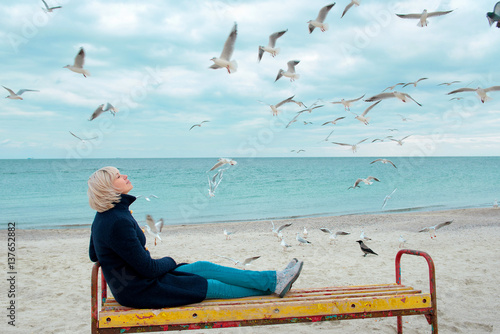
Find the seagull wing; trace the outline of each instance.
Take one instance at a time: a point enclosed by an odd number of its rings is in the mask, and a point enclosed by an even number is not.
[[[25,92],[39,92],[39,90],[23,89],[20,90],[16,93],[18,96],[23,94]]]
[[[158,232],[161,232],[163,228],[164,224],[164,222],[163,218],[161,218],[156,222],[155,226]]]
[[[341,19],[345,14],[354,4],[353,2],[352,2],[348,4],[345,8],[342,14]]]
[[[351,232],[338,231],[334,234],[339,235],[349,235],[350,233]]]
[[[10,94],[10,95],[14,95],[12,96],[16,95],[12,90],[4,86],[1,87],[5,88]]]
[[[280,37],[287,32],[288,28],[287,30],[285,30],[277,32],[274,33],[269,36],[269,41],[268,46],[272,48],[276,47],[275,46],[276,40]]]
[[[321,231],[325,233],[333,234],[332,231],[327,228],[320,228]]]
[[[362,114],[363,117],[374,107],[379,103],[382,101],[380,100],[378,100],[378,101],[369,106]]]
[[[277,232],[279,232],[288,227],[292,225],[292,223],[286,223],[288,224],[284,224],[280,226],[277,230]]]
[[[154,234],[158,233],[158,231],[154,220],[152,216],[148,214],[146,216],[146,222],[149,227]]]
[[[287,64],[288,68],[288,72],[293,73],[295,73],[295,66],[301,61],[297,60],[290,60],[292,61],[288,61]]]
[[[259,46],[258,53],[258,58],[259,62],[260,62],[262,58],[265,51]]]
[[[384,160],[380,158],[378,159],[377,159],[371,162],[370,164],[372,164],[379,161],[380,161]]]
[[[398,17],[406,19],[420,19],[422,15],[423,14],[396,14]]]
[[[292,100],[294,96],[292,96],[282,101],[275,105],[276,109],[277,108],[281,106],[286,103],[292,102]]]
[[[216,256],[227,259],[232,261],[236,264],[240,262],[240,261],[224,256],[216,255]]]
[[[372,102],[384,99],[386,99],[395,97],[395,96],[392,92],[388,92],[386,93],[381,93],[373,96],[365,100],[367,102]]]
[[[353,146],[351,144],[341,143],[335,142],[331,142],[334,144],[345,146],[351,146],[349,147]]]
[[[450,225],[453,221],[453,220],[451,221],[447,221],[443,223],[438,224],[435,226],[435,230],[437,230],[445,226]]]
[[[77,138],[77,139],[82,140],[81,138],[77,136],[73,133],[70,131],[69,131],[71,135]]]
[[[327,15],[330,10],[335,4],[336,3],[332,3],[332,4],[327,5],[321,8],[316,19],[316,21],[321,22],[323,22],[325,19]]]
[[[256,256],[254,257],[246,258],[243,262],[242,264],[245,265],[249,264],[255,260],[259,258],[260,258],[260,256]]]
[[[450,11],[445,11],[429,12],[427,15],[427,17],[432,17],[445,15],[452,12],[454,10],[448,10]]]
[[[408,94],[407,93],[403,93],[403,95],[414,101],[414,102],[420,106],[422,106],[422,104],[421,104],[414,99]]]
[[[362,140],[355,144],[358,145],[363,142],[367,140],[369,138],[366,138]],[[351,144],[350,146],[352,146]]]
[[[500,15],[500,1],[495,4],[493,12],[497,15]]]
[[[89,120],[91,121],[96,118],[101,114],[102,114],[104,110],[103,111],[104,104],[100,104],[102,105],[99,105],[95,111],[94,111]]]
[[[50,9],[46,2],[43,0],[42,1],[44,4],[47,10],[49,10]]]
[[[486,92],[494,91],[498,91],[500,90],[500,86],[492,86],[488,88],[485,88],[484,91]],[[18,91],[18,95],[20,95],[19,93]]]
[[[476,91],[476,89],[465,87],[464,88],[460,88],[452,91],[447,94],[448,95],[461,92]]]
[[[354,102],[359,100],[365,96],[365,94],[364,93],[361,97],[354,99],[346,101],[348,102]]]
[[[237,24],[235,23],[224,45],[220,58],[229,61],[231,57],[234,50],[234,47],[237,35]]]
[[[85,60],[85,52],[83,48],[80,48],[80,50],[75,58],[74,63],[74,67],[76,67],[83,68]]]

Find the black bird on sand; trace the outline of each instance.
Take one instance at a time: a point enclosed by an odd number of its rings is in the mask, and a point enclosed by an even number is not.
[[[367,254],[370,254],[379,255],[376,253],[367,246],[364,244],[362,240],[359,240],[355,242],[358,242],[360,245],[360,247],[364,254],[365,258]]]

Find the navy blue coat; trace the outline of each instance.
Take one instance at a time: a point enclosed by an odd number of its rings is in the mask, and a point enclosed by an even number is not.
[[[145,247],[146,241],[145,235],[131,214],[129,208],[136,198],[130,195],[122,194],[120,202],[116,204],[114,208],[101,213],[97,213],[92,224],[89,251],[90,260],[94,262],[99,261],[106,280],[114,297],[121,305],[136,308],[159,308],[179,306],[199,302],[206,298],[207,282],[205,278],[194,274],[172,271],[179,266],[171,257],[164,257],[160,259],[152,259],[149,252]]]

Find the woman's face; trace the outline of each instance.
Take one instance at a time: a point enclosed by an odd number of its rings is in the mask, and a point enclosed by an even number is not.
[[[128,179],[127,175],[117,173],[116,177],[113,182],[113,185],[118,192],[122,194],[127,194],[131,189],[132,191],[133,186],[129,180]]]

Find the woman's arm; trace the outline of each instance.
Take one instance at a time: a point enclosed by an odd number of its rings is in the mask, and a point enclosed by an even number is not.
[[[152,259],[148,251],[143,246],[137,236],[137,222],[130,220],[120,220],[115,222],[112,231],[110,242],[112,249],[135,270],[140,274],[148,278],[155,278],[161,276],[177,267],[176,263],[171,257],[166,257],[159,259]]]
[[[92,234],[91,233],[89,248],[89,256],[91,261],[93,262],[97,262],[98,260],[95,250],[93,242]]]

